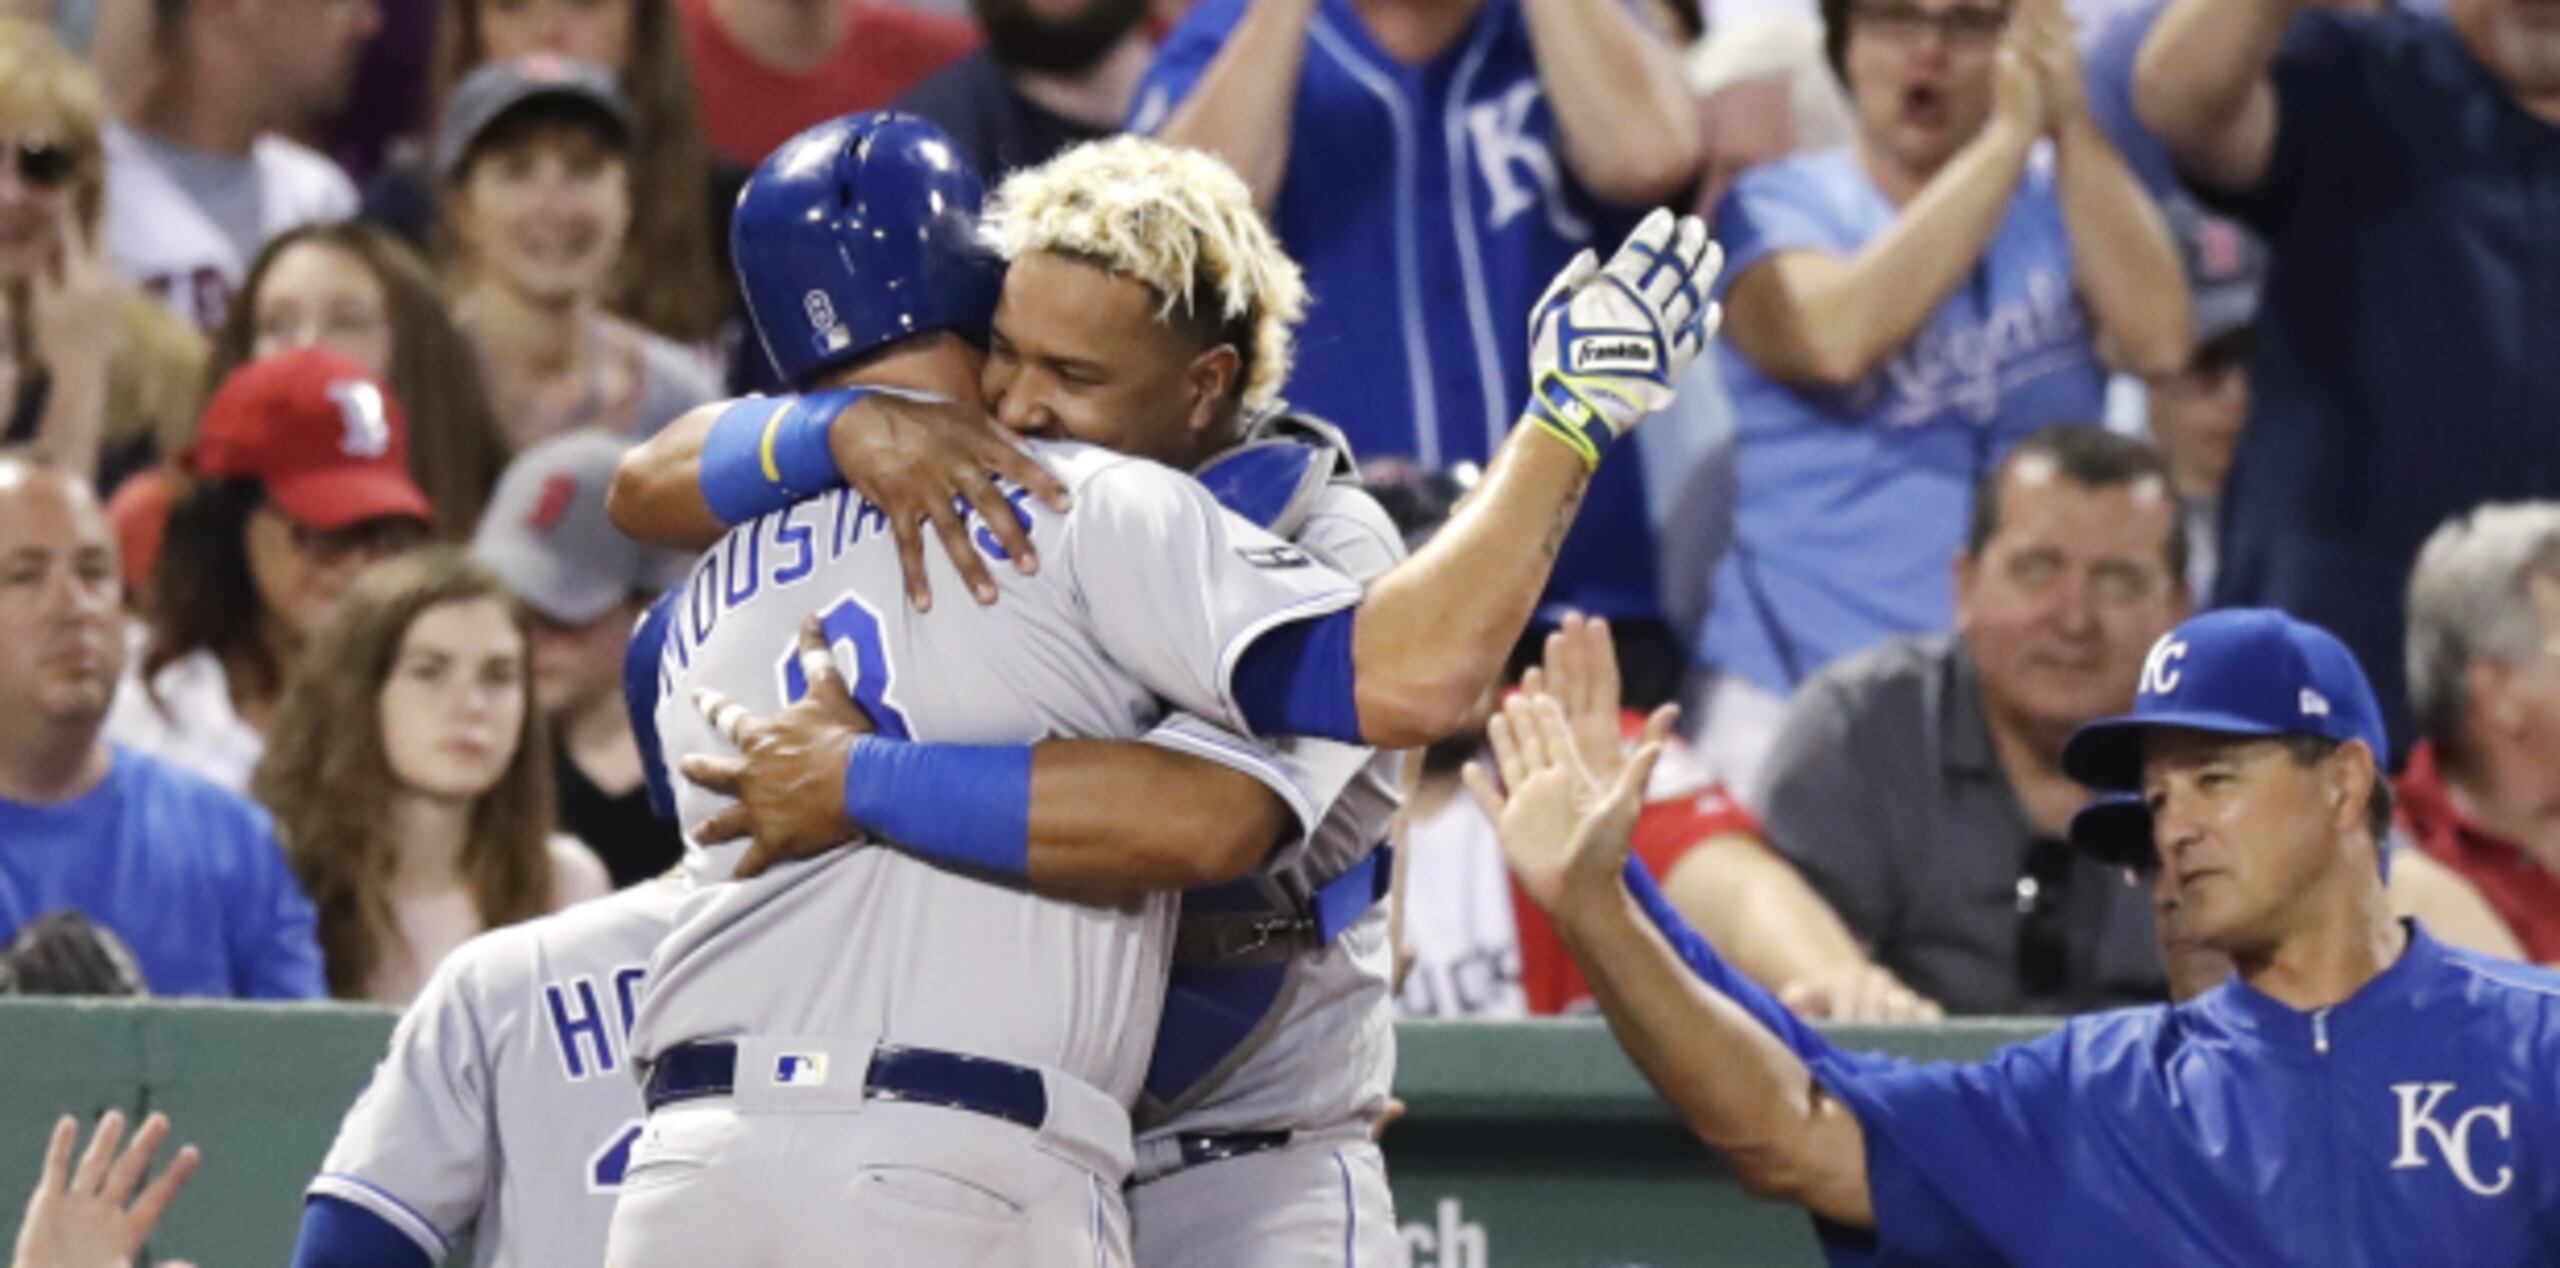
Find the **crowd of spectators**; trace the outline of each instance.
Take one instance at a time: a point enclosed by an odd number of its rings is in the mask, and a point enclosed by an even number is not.
[[[118,940],[154,993],[405,999],[465,937],[664,872],[683,847],[657,816],[619,689],[619,650],[636,616],[683,568],[611,529],[603,492],[623,450],[701,403],[774,382],[729,278],[725,218],[746,170],[802,126],[892,104],[936,120],[990,180],[1126,127],[1210,151],[1242,175],[1312,290],[1288,402],[1338,425],[1423,532],[1522,410],[1525,312],[1553,272],[1663,203],[1707,213],[1726,252],[1723,339],[1667,417],[1600,468],[1519,663],[1607,661],[1633,735],[1659,703],[1688,706],[1637,842],[1674,902],[1740,966],[1810,1013],[1858,1019],[2085,1009],[2168,994],[2150,895],[2065,842],[2085,792],[2058,768],[2072,727],[2127,707],[2150,644],[2192,609],[2278,605],[2345,638],[2392,711],[2401,824],[2394,897],[2452,941],[2553,961],[2560,952],[2560,251],[2560,25],[2521,0],[2390,9],[2296,0],[1824,0],[1739,6],[1574,0],[431,0],[104,0],[0,21],[0,861],[0,935],[70,909]],[[1408,1011],[1449,1016],[1566,1012],[1586,994],[1455,776],[1480,741],[1459,736],[1417,760],[1402,834]]]

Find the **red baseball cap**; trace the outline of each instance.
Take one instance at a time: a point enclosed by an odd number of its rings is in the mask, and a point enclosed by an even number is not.
[[[396,517],[433,521],[433,507],[406,470],[407,423],[399,403],[379,380],[340,354],[314,347],[280,353],[240,366],[223,383],[205,409],[187,464],[197,475],[209,478],[255,478],[281,511],[308,528],[329,532],[375,518]]]

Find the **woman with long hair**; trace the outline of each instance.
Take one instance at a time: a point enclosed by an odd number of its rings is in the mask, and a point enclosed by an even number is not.
[[[252,791],[273,813],[296,874],[318,912],[318,931],[333,996],[406,1004],[451,949],[482,931],[541,915],[611,890],[603,865],[581,844],[555,833],[548,744],[532,697],[527,619],[502,582],[454,548],[436,547],[384,562],[360,577],[293,676]]]
[[[450,319],[438,281],[424,259],[396,237],[371,224],[338,223],[300,227],[270,239],[253,261],[212,348],[211,381],[217,384],[243,363],[286,350],[317,345],[339,352],[380,378],[404,407],[411,425],[410,472],[435,506],[438,536],[451,540],[468,540],[508,457],[506,441],[491,406],[474,348]]]
[[[41,27],[17,19],[0,19],[0,443],[29,445],[65,469],[96,475],[104,455],[119,473],[173,447],[193,417],[204,344],[194,330],[113,274],[99,232],[106,174],[100,135],[107,116],[97,76]]]
[[[286,678],[357,574],[375,561],[425,541],[433,510],[406,470],[406,425],[397,398],[361,367],[326,349],[309,347],[254,361],[234,373],[210,401],[186,461],[192,476],[169,515],[157,566],[149,632],[136,677],[125,684],[107,721],[107,737],[234,789],[243,788],[259,757]]]
[[[459,85],[439,127],[437,166],[445,197],[439,233],[455,320],[476,342],[502,426],[515,450],[576,429],[593,428],[636,439],[651,435],[685,410],[719,395],[720,386],[704,358],[606,311],[604,300],[633,215],[630,163],[636,150],[629,108],[600,66],[545,57],[484,65]]]
[[[631,157],[632,223],[606,293],[607,308],[673,340],[706,345],[718,339],[737,306],[725,263],[725,220],[744,173],[713,158],[700,131],[691,76],[670,0],[444,0],[431,85],[432,99],[441,106],[470,71],[488,62],[549,55],[597,63],[612,73],[628,103],[637,144]],[[423,164],[392,167],[365,195],[365,216],[425,243],[439,196]]]

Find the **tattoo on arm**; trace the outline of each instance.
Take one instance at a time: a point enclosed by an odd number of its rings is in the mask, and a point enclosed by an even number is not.
[[[1579,505],[1588,488],[1588,480],[1584,479],[1561,504],[1552,520],[1547,534],[1541,545],[1545,557],[1551,561],[1558,556],[1562,544],[1575,520]]]

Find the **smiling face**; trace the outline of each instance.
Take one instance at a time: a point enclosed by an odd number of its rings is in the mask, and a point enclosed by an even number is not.
[[[1998,37],[2008,8],[1995,0],[1852,0],[1845,64],[1855,110],[1866,142],[1921,180],[1933,173],[1982,128],[1991,108]]]
[[[379,696],[383,747],[394,777],[411,792],[439,800],[470,801],[493,789],[506,772],[522,740],[529,708],[525,641],[507,607],[495,599],[482,598],[443,604],[424,611],[409,625]]]
[[[1227,416],[1238,362],[1231,347],[1201,348],[1201,340],[1158,314],[1160,302],[1147,286],[1066,256],[1032,251],[1009,266],[981,379],[989,408],[1007,428],[1021,434],[1091,443],[1187,470],[1228,439],[1213,435],[1214,425]]]
[[[1958,559],[1956,580],[1958,625],[1979,671],[1987,704],[2002,715],[2058,739],[2074,726],[2130,707],[2146,649],[2186,614],[2187,596],[2183,581],[2169,572],[2166,545],[2177,510],[2165,486],[2152,476],[2098,488],[2069,478],[2048,455],[2022,455],[1997,486],[1999,525],[1976,556]]]
[[[517,131],[501,123],[470,159],[450,207],[455,234],[478,279],[503,285],[540,304],[600,299],[621,251],[630,217],[627,165],[623,154],[598,127],[560,120]]]

